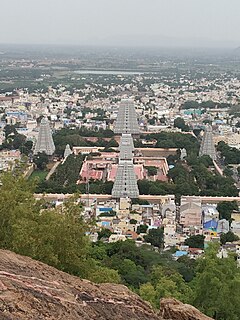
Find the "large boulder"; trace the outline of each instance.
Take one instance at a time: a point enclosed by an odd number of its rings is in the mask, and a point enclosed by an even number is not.
[[[171,298],[162,298],[160,302],[160,315],[161,315],[163,319],[180,320],[213,320],[213,319],[203,314],[198,310],[192,306],[188,304],[184,304],[181,302],[175,299]]]
[[[126,287],[122,285],[108,284],[98,285],[60,271],[54,268],[25,256],[21,256],[9,251],[0,250],[0,320],[41,320],[45,319],[52,320],[95,320],[107,320],[122,319],[157,320],[162,319],[153,310],[148,303],[141,300],[139,296],[133,293]]]

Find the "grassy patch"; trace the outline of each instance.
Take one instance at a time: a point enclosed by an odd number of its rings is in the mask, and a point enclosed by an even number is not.
[[[29,178],[30,179],[35,179],[37,176],[40,182],[45,180],[46,177],[49,171],[45,171],[35,170],[31,175]]]

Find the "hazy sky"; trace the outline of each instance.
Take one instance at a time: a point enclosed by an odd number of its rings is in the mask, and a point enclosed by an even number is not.
[[[119,44],[146,45],[172,45],[217,46],[240,46],[240,0],[84,0],[0,0],[0,43],[18,43],[65,44],[102,44],[115,45]]]

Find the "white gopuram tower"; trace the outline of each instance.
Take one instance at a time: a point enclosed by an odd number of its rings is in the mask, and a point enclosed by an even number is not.
[[[205,130],[201,144],[199,154],[199,156],[208,155],[213,159],[211,160],[216,160],[216,153],[213,139],[212,128],[210,125],[207,125],[205,129]]]
[[[139,198],[139,191],[137,183],[137,179],[135,174],[133,160],[133,155],[134,147],[133,140],[131,134],[122,134],[119,149],[120,153],[119,154],[119,162],[115,180],[112,191],[112,198],[124,198],[126,197],[131,198]]]
[[[112,191],[112,197],[115,198],[126,198],[124,197],[133,198],[137,198],[139,197],[139,193],[136,176],[134,170],[134,166],[132,162],[128,161],[120,161],[119,165],[118,166],[117,172]]]
[[[46,118],[42,118],[40,125],[39,132],[36,144],[34,150],[34,154],[40,153],[43,152],[50,156],[53,155],[54,151],[55,151],[55,147],[52,136],[51,130],[47,119]]]
[[[137,118],[136,109],[135,111],[134,101],[130,99],[123,99],[120,104],[116,121],[114,129],[114,133],[117,134],[139,134],[140,132],[138,123]]]

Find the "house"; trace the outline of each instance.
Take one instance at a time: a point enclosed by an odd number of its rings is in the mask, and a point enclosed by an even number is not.
[[[119,241],[126,241],[127,239],[128,238],[124,235],[116,234],[112,234],[109,238],[109,243],[113,243]]]
[[[201,201],[198,199],[193,197],[187,200],[186,201],[183,197],[182,202],[180,208],[180,224],[186,227],[195,226],[202,226],[202,216]]]
[[[5,171],[10,169],[14,167],[15,167],[16,163],[20,161],[21,159],[21,154],[19,150],[4,150],[0,151],[0,170]]]

